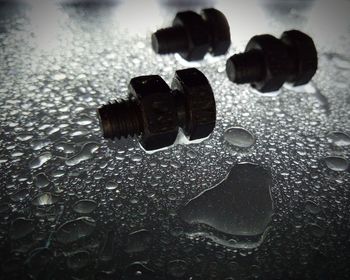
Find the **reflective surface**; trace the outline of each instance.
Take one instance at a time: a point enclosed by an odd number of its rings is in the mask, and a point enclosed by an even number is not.
[[[213,58],[208,55],[202,62],[188,63],[176,55],[156,56],[149,45],[151,32],[169,23],[178,9],[187,9],[188,1],[143,1],[141,7],[138,1],[66,1],[0,2],[0,110],[0,165],[1,169],[0,216],[0,244],[1,276],[5,279],[18,279],[19,274],[31,279],[316,279],[346,279],[349,275],[349,212],[350,100],[350,27],[348,19],[350,1],[247,1],[233,4],[229,1],[189,2],[191,10],[214,5],[227,15],[231,26],[233,44],[226,56]],[[144,153],[135,138],[112,142],[103,139],[96,114],[96,108],[113,99],[126,97],[128,82],[132,77],[149,74],[159,74],[170,83],[176,69],[198,67],[208,77],[215,93],[218,114],[217,125],[212,135],[201,143],[175,146],[152,154]],[[238,86],[228,81],[225,71],[225,63],[229,55],[243,50],[250,36],[268,32],[277,36],[290,28],[301,29],[314,38],[319,54],[319,69],[311,83],[295,89],[287,85],[277,93],[265,95],[253,91],[248,85]],[[204,197],[204,209],[212,202],[214,213],[191,207],[196,198]],[[251,162],[257,169],[248,168],[242,176],[235,172],[238,163]],[[260,214],[239,224],[237,217],[247,215],[255,209],[260,209]],[[228,195],[227,199],[213,189],[219,190],[224,185]],[[253,203],[258,197],[261,187],[262,208]],[[263,172],[268,172],[271,184],[264,184]],[[221,217],[218,207],[226,214],[233,217]],[[266,190],[272,200],[262,198]],[[234,195],[237,190],[244,190],[244,195]],[[229,172],[235,175],[231,186]],[[230,128],[230,141],[226,140]],[[191,213],[191,219],[183,213]]]

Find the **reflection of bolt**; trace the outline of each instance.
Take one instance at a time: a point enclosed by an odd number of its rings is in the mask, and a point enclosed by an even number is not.
[[[283,33],[279,40],[273,36],[265,34],[265,35],[254,36],[247,44],[245,52],[231,56],[228,60],[226,66],[226,71],[230,80],[238,84],[249,83],[258,90],[262,92],[268,92],[277,90],[282,86],[284,82],[289,82],[296,86],[305,84],[309,82],[317,70],[317,52],[312,39],[307,35],[299,31],[291,30]]]
[[[159,54],[179,53],[185,59],[190,61],[203,59],[204,55],[208,52],[215,56],[225,54],[231,43],[229,25],[224,15],[216,9],[211,8],[209,9],[203,9],[200,15],[192,11],[181,12],[176,15],[172,26],[164,29],[161,29],[152,34],[152,46],[155,52]]]
[[[207,137],[212,131],[215,125],[216,115],[215,101],[211,87],[206,77],[198,70],[194,68],[176,71],[171,90],[161,77],[156,75],[142,76],[131,79],[129,86],[129,90],[130,96],[128,100],[107,104],[98,109],[99,118],[100,117],[104,138],[118,138],[132,136],[141,136],[141,144],[147,150],[153,150],[172,145],[175,142],[178,132],[180,126],[187,137],[191,140]]]

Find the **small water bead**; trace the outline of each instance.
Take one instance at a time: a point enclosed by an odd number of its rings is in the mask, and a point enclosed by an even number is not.
[[[80,200],[74,204],[73,209],[74,211],[80,214],[88,214],[92,212],[96,209],[97,205],[97,203],[93,200]]]
[[[140,162],[142,159],[143,158],[142,155],[138,154],[134,154],[131,158],[132,161],[135,162]]]
[[[57,73],[53,75],[52,78],[53,80],[60,81],[65,79],[66,77],[66,75],[62,73]]]
[[[45,173],[40,173],[36,175],[34,179],[34,183],[36,187],[40,188],[44,188],[50,184],[51,182],[48,178]]]
[[[117,188],[118,186],[118,184],[117,183],[112,181],[108,181],[106,184],[106,186],[105,186],[107,190],[113,190]]]
[[[79,125],[84,125],[82,126],[88,125],[92,123],[92,121],[88,116],[84,115],[85,116],[81,116],[77,122]]]
[[[60,226],[57,231],[56,236],[57,240],[60,242],[65,244],[73,242],[85,237],[87,237],[91,235],[95,229],[96,225],[95,220],[89,217],[81,217],[79,218],[74,220],[68,221]]]
[[[39,150],[51,144],[51,141],[49,140],[44,139],[40,140],[34,140],[31,142],[31,146],[33,149],[34,150]]]
[[[329,142],[336,146],[342,147],[343,146],[349,146],[350,144],[350,136],[347,134],[343,132],[337,131],[331,131],[327,136],[327,140],[328,138]]]
[[[248,130],[244,128],[240,127],[232,127],[227,129],[224,133],[224,139],[230,144],[237,147],[244,148],[248,148],[254,145],[256,140],[254,135]]]
[[[61,142],[56,145],[57,150],[61,151],[67,154],[73,153],[75,152],[75,148],[73,144],[68,143],[64,142]]]
[[[34,226],[33,220],[22,218],[17,218],[12,222],[9,234],[11,239],[15,240],[20,239],[27,236],[28,235],[33,232],[35,227]]]
[[[51,205],[57,202],[59,198],[59,197],[48,192],[47,192],[40,194],[35,197],[32,201],[32,204],[35,206],[44,206]]]
[[[85,144],[79,153],[70,158],[66,160],[66,165],[71,166],[73,166],[78,164],[89,159],[93,158],[93,155],[95,152],[99,147],[97,143],[91,142]]]
[[[36,158],[32,160],[29,164],[30,168],[35,169],[40,167],[52,158],[52,154],[50,152],[46,152],[44,153],[43,153]]]
[[[344,171],[348,169],[349,165],[348,161],[344,157],[336,156],[329,156],[324,159],[326,164],[328,168],[334,171]]]

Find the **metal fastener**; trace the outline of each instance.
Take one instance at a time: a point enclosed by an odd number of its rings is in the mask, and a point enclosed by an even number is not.
[[[129,99],[118,102],[110,103],[99,108],[98,112],[103,132],[104,138],[117,138],[133,136],[139,136],[141,145],[147,150],[156,150],[174,144],[180,127],[189,140],[201,139],[209,136],[215,126],[216,116],[216,109],[214,97],[212,89],[207,79],[203,73],[194,68],[176,71],[172,84],[171,89],[162,78],[157,75],[141,76],[131,79],[129,86]]]
[[[177,13],[171,27],[159,30],[152,34],[152,47],[156,53],[161,54],[179,53],[183,58],[189,61],[201,60],[208,51],[214,56],[222,55],[226,53],[231,43],[230,34],[230,29],[227,21],[224,15],[219,11],[210,7],[209,9],[202,9],[200,15],[192,11],[186,11]]]
[[[237,84],[250,83],[253,87],[262,92],[269,92],[278,90],[286,82],[292,83],[293,87],[305,84],[309,82],[316,72],[317,68],[317,51],[312,38],[302,32],[295,30],[291,30],[283,33],[280,40],[271,35],[265,34],[252,37],[247,45],[244,53],[236,54],[232,56],[227,60],[226,67],[226,71],[229,79]]]

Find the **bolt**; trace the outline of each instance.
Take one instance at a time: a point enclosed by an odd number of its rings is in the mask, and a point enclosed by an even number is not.
[[[313,41],[308,35],[296,30],[291,30],[283,33],[279,40],[273,36],[267,34],[255,36],[251,38],[247,45],[244,53],[236,54],[232,56],[227,60],[226,67],[226,71],[229,79],[233,82],[238,84],[249,83],[255,88],[262,92],[269,92],[279,90],[284,82],[288,82],[295,86],[303,85],[309,82],[316,72],[317,68],[317,51]]]
[[[159,30],[152,34],[152,47],[156,53],[161,54],[179,53],[185,59],[189,61],[200,60],[209,52],[214,56],[222,55],[226,53],[231,43],[230,34],[230,29],[227,21],[224,15],[219,11],[210,7],[209,9],[203,9],[200,15],[192,11],[186,11],[177,13],[171,27]]]
[[[140,76],[130,80],[129,87],[129,96],[128,100],[118,101],[104,105],[98,109],[98,113],[103,131],[103,136],[109,139],[133,136],[139,136],[141,144],[145,150],[154,150],[166,147],[174,144],[180,127],[189,140],[201,139],[209,136],[215,126],[216,114],[215,102],[212,89],[207,79],[202,72],[194,68],[190,68],[176,71],[172,84],[172,90],[159,75]]]

